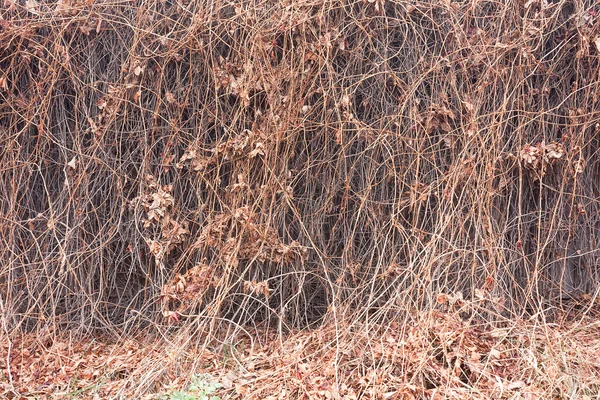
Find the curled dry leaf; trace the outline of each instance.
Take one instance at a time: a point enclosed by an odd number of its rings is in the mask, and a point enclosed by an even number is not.
[[[499,359],[501,356],[501,352],[498,350],[494,348],[491,348],[489,352],[489,355],[491,359]]]
[[[135,76],[137,76],[141,75],[144,71],[145,68],[142,66],[139,65],[135,67],[133,73],[134,71]]]
[[[77,169],[78,159],[77,161],[77,156],[74,156],[67,164],[67,166],[71,168],[72,170],[76,170]]]
[[[521,388],[526,385],[525,384],[523,381],[519,380],[520,381],[515,381],[510,383],[507,387],[508,390],[513,390]]]
[[[172,92],[168,91],[167,91],[165,95],[165,97],[168,103],[172,104],[175,103],[176,100],[175,97]]]
[[[161,244],[157,241],[150,241],[149,244],[150,251],[153,255],[157,256],[161,253],[162,249],[162,248]]]
[[[521,161],[525,168],[536,173],[538,177],[545,175],[548,166],[563,158],[566,153],[566,150],[563,144],[556,142],[552,142],[548,144],[542,142],[535,145],[525,144],[520,153]]]
[[[448,295],[444,294],[445,293],[441,293],[436,296],[436,302],[439,304],[447,304],[449,301]]]
[[[25,7],[27,11],[35,15],[40,15],[39,11],[40,3],[35,0],[27,0],[25,3]]]
[[[267,281],[263,281],[257,282],[254,280],[252,281],[245,281],[243,285],[244,286],[244,290],[248,293],[260,294],[264,295],[267,300],[270,296],[271,289],[269,287]]]

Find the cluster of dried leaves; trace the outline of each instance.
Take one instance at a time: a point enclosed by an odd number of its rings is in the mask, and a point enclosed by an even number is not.
[[[156,399],[172,390],[182,388],[194,373],[208,373],[223,386],[217,394],[223,399],[471,399],[503,398],[543,399],[567,397],[585,399],[596,398],[600,392],[600,368],[595,357],[600,345],[597,321],[580,315],[566,324],[543,324],[527,321],[505,327],[481,326],[454,313],[429,312],[414,315],[409,319],[392,321],[390,325],[355,325],[342,331],[339,326],[323,326],[320,330],[294,332],[281,341],[276,331],[263,331],[264,344],[252,343],[249,338],[226,346],[215,343],[202,346],[181,336],[155,342],[129,340],[118,342],[104,342],[99,338],[89,342],[52,335],[25,335],[19,338],[4,338],[0,352],[2,370],[7,371],[0,383],[0,394],[5,398],[27,398],[31,396],[102,398],[137,398]]]
[[[118,393],[126,385],[128,377],[132,372],[141,367],[145,360],[156,360],[163,356],[161,351],[147,340],[137,340],[133,339],[118,341],[101,335],[86,340],[76,339],[67,335],[46,329],[39,332],[14,336],[0,335],[0,369],[2,373],[0,380],[0,397],[7,399],[60,398],[72,397],[101,399],[118,397]]]
[[[207,246],[219,250],[219,261],[230,267],[236,268],[240,261],[257,260],[262,263],[269,262],[277,264],[288,263],[295,260],[300,263],[307,250],[298,243],[294,241],[289,244],[282,243],[274,229],[268,226],[262,226],[256,222],[256,217],[248,207],[242,207],[230,213],[216,214],[207,224],[200,234],[194,246]]]

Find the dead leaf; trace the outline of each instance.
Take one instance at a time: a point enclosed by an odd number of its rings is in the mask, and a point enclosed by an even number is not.
[[[136,66],[134,70],[134,74],[137,76],[138,76],[144,72],[144,67],[140,66]]]
[[[526,10],[527,9],[538,0],[528,0],[525,4],[524,6]]]
[[[259,155],[264,156],[265,154],[264,149],[263,151],[264,145],[262,144],[264,143],[259,142],[255,143],[255,147],[249,154],[249,158],[253,158]]]
[[[40,11],[38,9],[40,5],[36,0],[27,0],[25,3],[25,7],[27,11],[35,15],[40,15],[38,11]]]
[[[271,290],[268,285],[267,281],[255,282],[257,281],[245,281],[244,284],[244,290],[247,292],[264,295],[267,300],[270,296],[270,292]]]
[[[71,169],[76,170],[77,168],[77,156],[76,156],[72,158],[67,164]]]
[[[436,302],[439,304],[447,304],[449,301],[448,295],[441,293],[439,294],[438,294],[436,298]]]
[[[509,390],[512,390],[520,388],[522,388],[525,384],[524,382],[519,380],[520,381],[512,382],[507,386],[508,391]]]
[[[165,95],[165,97],[168,103],[172,104],[173,103],[176,101],[175,97],[172,92],[168,91],[167,91]]]
[[[498,350],[494,348],[491,348],[489,352],[489,357],[493,359],[496,359],[500,358],[501,354],[502,353]]]

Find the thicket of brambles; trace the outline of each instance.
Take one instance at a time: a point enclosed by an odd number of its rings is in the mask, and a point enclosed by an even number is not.
[[[34,329],[49,322],[72,328],[124,332],[155,324],[197,324],[210,333],[227,326],[267,326],[284,331],[333,321],[377,321],[415,310],[458,308],[491,322],[526,313],[545,313],[568,295],[593,304],[598,293],[600,221],[600,103],[599,99],[600,5],[593,1],[328,1],[217,1],[209,0],[57,1],[5,0],[0,12],[0,306],[10,329]]]

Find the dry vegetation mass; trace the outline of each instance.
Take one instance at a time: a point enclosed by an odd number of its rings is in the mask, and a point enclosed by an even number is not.
[[[220,398],[592,398],[600,395],[600,383],[594,357],[599,345],[597,304],[600,285],[600,5],[594,0],[444,1],[176,0],[4,0],[0,7],[0,314],[0,388],[5,396],[61,396],[137,398],[167,391],[166,384],[183,385],[197,372],[209,372],[221,383]]]

